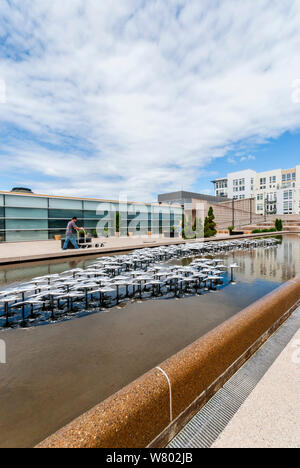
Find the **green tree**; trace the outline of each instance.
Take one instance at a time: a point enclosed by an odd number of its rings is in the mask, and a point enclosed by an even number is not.
[[[281,219],[276,219],[275,223],[275,227],[277,231],[282,231],[283,229],[283,224]]]
[[[204,229],[204,237],[212,237],[216,235],[217,233],[214,213],[212,207],[210,207],[208,212],[208,216],[205,218]]]

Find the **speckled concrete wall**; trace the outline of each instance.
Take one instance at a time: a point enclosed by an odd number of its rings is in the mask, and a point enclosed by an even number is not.
[[[146,447],[173,422],[181,416],[190,405],[227,371],[230,366],[249,350],[278,320],[300,300],[300,275],[297,278],[288,282],[273,292],[250,306],[163,363],[157,368],[152,370],[65,427],[39,445],[38,448],[60,447],[105,448],[129,448]]]

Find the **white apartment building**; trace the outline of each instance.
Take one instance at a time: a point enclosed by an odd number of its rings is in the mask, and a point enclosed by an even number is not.
[[[228,197],[234,199],[240,199],[253,198],[255,188],[256,180],[256,172],[252,170],[247,170],[228,174]]]
[[[257,172],[250,170],[246,170],[244,171],[236,172],[228,174],[226,178],[217,179],[213,181],[215,188],[215,196],[222,196],[231,199],[240,199],[253,198],[256,184]]]
[[[224,179],[217,179],[214,181],[215,187],[215,195],[219,197],[222,197],[229,198],[228,195],[228,179],[226,178],[222,178]]]
[[[300,214],[300,164],[295,168],[282,170],[280,169],[259,173],[252,170],[248,170],[230,173],[224,178],[214,180],[215,194],[219,196],[223,196],[232,199],[256,198],[256,214],[276,214],[280,215],[287,214]]]

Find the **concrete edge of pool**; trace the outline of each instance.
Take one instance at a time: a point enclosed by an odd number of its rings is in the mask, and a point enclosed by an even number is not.
[[[36,448],[120,448],[165,447],[168,443],[194,415],[257,350],[295,310],[300,300],[300,275],[299,275],[245,309],[161,364],[156,368],[151,370],[130,384],[66,426],[39,444]]]
[[[159,241],[138,243],[131,245],[127,245],[115,247],[92,249],[85,249],[78,251],[72,250],[64,252],[60,251],[53,253],[17,256],[0,258],[0,266],[26,263],[51,260],[60,259],[80,258],[88,256],[123,253],[125,252],[147,248],[158,247],[169,245],[178,245],[193,242],[215,242],[229,240],[248,238],[268,237],[272,237],[280,235],[293,234],[300,234],[300,231],[282,231],[280,232],[250,234],[238,235],[233,237],[225,236],[201,239],[183,240],[176,240],[176,238]]]

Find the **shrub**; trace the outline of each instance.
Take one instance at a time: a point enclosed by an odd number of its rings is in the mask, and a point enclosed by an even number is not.
[[[217,233],[216,227],[216,223],[214,222],[215,218],[214,214],[213,209],[214,208],[210,207],[208,212],[208,216],[205,218],[204,229],[204,237],[212,237],[216,235]]]
[[[120,211],[116,212],[116,233],[119,233],[120,232],[121,218],[120,212],[118,212]]]
[[[267,229],[259,230],[261,229],[256,229],[252,231],[253,234],[262,233],[276,232],[276,229],[274,228],[270,228],[272,229]]]
[[[282,231],[283,229],[283,223],[281,219],[276,219],[275,223],[275,227],[277,231]]]

